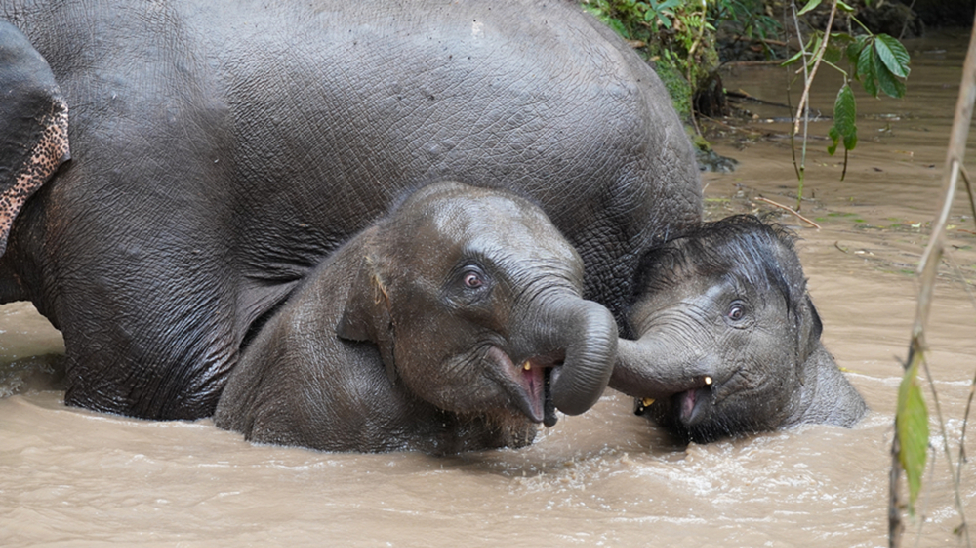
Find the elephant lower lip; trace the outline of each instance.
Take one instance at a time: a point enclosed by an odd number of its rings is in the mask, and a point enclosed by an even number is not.
[[[537,356],[529,359],[516,366],[505,351],[495,345],[488,349],[487,357],[501,368],[512,384],[506,383],[513,403],[530,421],[537,424],[542,423],[549,427],[556,424],[555,408],[552,399],[549,385],[551,368],[562,363],[549,356]]]
[[[546,368],[537,366],[533,367],[531,360],[525,364],[521,370],[520,380],[524,391],[524,400],[526,414],[534,423],[542,423],[546,418],[546,404],[548,392]]]
[[[677,412],[679,421],[686,426],[691,426],[701,419],[703,406],[707,404],[707,400],[710,394],[710,387],[701,387],[692,389],[679,393],[674,396],[677,400]]]
[[[553,427],[557,422],[557,418],[555,415],[555,406],[552,399],[551,392],[551,368],[545,368],[545,390],[544,413],[544,420],[543,422],[546,427]]]

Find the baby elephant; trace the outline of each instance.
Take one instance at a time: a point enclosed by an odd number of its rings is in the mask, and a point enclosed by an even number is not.
[[[214,421],[220,427],[243,432],[248,440],[326,450],[372,452],[412,449],[437,454],[530,444],[540,423],[555,424],[555,408],[569,414],[583,413],[599,398],[610,377],[616,352],[617,330],[613,316],[604,307],[582,299],[583,265],[581,258],[538,207],[512,194],[454,183],[436,183],[414,193],[391,214],[359,234],[308,275],[302,285],[269,320],[244,352],[220,399]]]
[[[866,414],[868,408],[859,393],[849,384],[820,340],[823,325],[806,291],[806,282],[789,233],[745,215],[705,224],[652,250],[645,258],[638,290],[645,292],[628,317],[638,341],[620,340],[617,365],[609,385],[638,398],[638,414],[649,404],[648,413],[683,441],[707,442],[725,436],[808,423],[852,426]]]

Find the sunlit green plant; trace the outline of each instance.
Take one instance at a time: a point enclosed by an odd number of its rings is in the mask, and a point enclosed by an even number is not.
[[[902,98],[906,91],[905,81],[910,73],[910,56],[899,40],[886,34],[874,34],[852,15],[854,10],[843,1],[835,0],[831,13],[831,24],[835,9],[847,14],[851,20],[864,30],[865,34],[857,36],[841,32],[817,31],[812,34],[804,47],[783,65],[788,65],[800,62],[806,76],[805,89],[798,109],[794,135],[797,131],[813,77],[820,62],[832,67],[843,75],[843,82],[835,99],[832,126],[828,134],[832,141],[827,150],[832,156],[840,144],[844,150],[844,159],[841,180],[845,178],[848,161],[848,153],[857,146],[856,101],[850,86],[852,80],[858,81],[871,96],[877,98],[880,92],[894,98]],[[796,168],[798,183],[796,210],[800,208],[804,175],[805,141],[800,161]],[[794,14],[798,18],[820,6],[824,0],[809,0],[806,5]],[[840,65],[847,60],[847,71]]]
[[[583,7],[611,27],[619,34],[633,43],[646,58],[655,59],[660,72],[678,74],[688,83],[679,83],[673,78],[664,78],[676,106],[683,115],[694,116],[691,108],[693,95],[707,89],[713,72],[719,64],[715,44],[715,35],[718,25],[726,26],[731,34],[756,39],[764,44],[767,36],[780,30],[779,23],[765,14],[763,0],[581,0]]]
[[[639,46],[647,57],[655,59],[687,79],[688,86],[668,85],[676,104],[691,104],[690,97],[679,97],[690,87],[692,94],[717,63],[712,36],[714,28],[708,17],[709,5],[715,5],[715,0],[583,0],[583,6],[594,15],[606,23],[619,34]]]
[[[670,29],[672,25],[671,21],[675,16],[674,9],[682,5],[681,0],[666,0],[659,2],[655,0],[650,0],[647,6],[644,16],[645,21],[652,22],[665,28]]]

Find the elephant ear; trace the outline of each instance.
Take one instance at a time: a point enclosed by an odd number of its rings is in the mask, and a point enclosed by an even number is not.
[[[67,108],[53,73],[45,59],[37,52],[22,33],[10,23],[0,21],[0,257],[5,252],[11,227],[26,200],[55,173],[61,164],[69,159],[67,124]]]
[[[394,357],[395,331],[390,309],[389,297],[380,262],[372,254],[365,254],[356,273],[352,276],[352,282],[342,316],[336,328],[337,335],[342,339],[360,342],[369,342],[378,346],[390,383],[397,381]]]
[[[800,364],[804,363],[809,357],[820,345],[820,340],[823,328],[822,322],[818,313],[808,294],[803,296],[803,303],[798,313],[798,332],[797,351]]]

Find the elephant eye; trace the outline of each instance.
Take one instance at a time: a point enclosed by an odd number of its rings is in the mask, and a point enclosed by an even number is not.
[[[745,308],[743,304],[739,302],[735,302],[731,304],[727,313],[727,316],[730,320],[737,321],[741,320],[745,315]]]
[[[484,280],[480,274],[472,271],[467,271],[464,276],[464,283],[465,287],[472,289],[476,289],[482,287],[484,284]]]
[[[465,289],[472,290],[480,289],[488,284],[488,278],[482,269],[478,266],[473,264],[469,264],[462,270],[460,278],[462,284]]]

